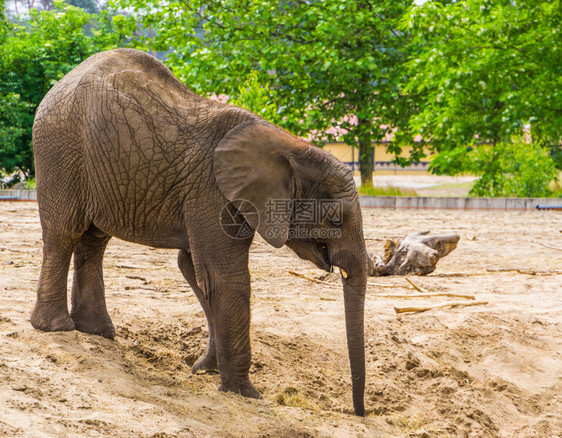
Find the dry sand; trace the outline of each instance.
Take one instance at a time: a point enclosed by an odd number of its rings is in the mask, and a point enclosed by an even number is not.
[[[108,308],[118,331],[115,341],[77,332],[45,333],[34,330],[29,323],[41,262],[41,233],[36,204],[4,202],[0,204],[0,435],[34,437],[189,437],[193,436],[296,437],[400,436],[415,437],[559,437],[562,433],[562,273],[562,214],[558,212],[523,212],[363,210],[368,249],[381,253],[384,239],[426,229],[436,233],[458,232],[462,237],[456,250],[440,262],[434,274],[412,280],[430,291],[472,294],[489,305],[396,315],[392,307],[444,303],[449,298],[376,298],[379,293],[416,294],[410,289],[369,286],[366,313],[367,364],[366,419],[351,415],[351,392],[344,330],[342,289],[320,285],[288,274],[291,269],[316,278],[323,273],[285,249],[275,250],[257,239],[251,250],[253,381],[265,397],[258,401],[216,391],[220,377],[215,374],[190,375],[190,366],[204,350],[207,334],[205,319],[198,302],[176,267],[176,253],[111,240],[104,263]],[[403,277],[371,278],[373,284],[408,286]]]

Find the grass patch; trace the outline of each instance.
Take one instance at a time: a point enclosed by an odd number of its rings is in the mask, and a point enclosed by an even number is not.
[[[460,189],[458,188],[467,189],[471,189],[474,184],[473,180],[468,182],[458,183],[446,183],[437,185],[432,187],[428,187],[427,190],[432,189]]]
[[[424,431],[424,427],[427,423],[427,419],[423,419],[418,416],[411,417],[400,415],[392,415],[385,418],[386,423],[390,426],[389,431],[394,435],[401,435],[405,433],[413,433],[417,432]]]
[[[474,184],[474,181],[468,181],[470,182],[454,183],[446,183],[424,188],[422,196],[442,196],[457,197],[467,197],[470,191]]]
[[[30,178],[25,181],[26,185],[26,188],[29,190],[35,190],[36,188],[36,182],[35,178]]]
[[[549,184],[549,188],[552,192],[551,198],[552,197],[562,198],[562,172],[559,172],[559,173],[556,180],[551,181]]]
[[[358,191],[360,195],[371,196],[418,196],[417,192],[413,189],[409,188],[402,188],[390,185],[380,186],[367,185],[358,187]]]
[[[316,411],[318,407],[313,401],[309,399],[296,388],[292,387],[286,387],[283,391],[276,394],[274,398],[276,403],[281,406],[296,407],[303,408]]]

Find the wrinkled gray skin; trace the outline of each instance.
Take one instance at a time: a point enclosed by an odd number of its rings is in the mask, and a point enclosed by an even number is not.
[[[121,49],[94,55],[70,72],[49,92],[37,110],[33,133],[39,208],[43,234],[43,261],[36,302],[31,318],[32,326],[43,331],[76,330],[114,338],[115,330],[106,308],[102,268],[103,253],[111,237],[154,247],[179,249],[178,266],[197,296],[205,312],[210,332],[207,351],[194,365],[193,370],[218,368],[221,378],[220,390],[236,392],[249,397],[260,397],[248,377],[251,358],[249,329],[250,317],[250,279],[247,254],[254,235],[235,240],[221,229],[221,211],[226,204],[231,213],[236,213],[237,199],[249,200],[259,211],[260,221],[242,204],[235,220],[243,224],[245,220],[274,247],[286,245],[327,272],[337,265],[347,273],[343,281],[346,325],[355,413],[364,416],[364,301],[367,273],[367,260],[358,198],[351,171],[329,154],[293,136],[245,110],[202,98],[181,84],[165,66],[151,56],[135,50]],[[270,199],[339,199],[344,207],[340,238],[321,240],[288,238],[293,219],[285,218],[273,236],[265,219],[266,201]],[[66,281],[72,253],[75,267],[71,296],[71,308],[68,312]],[[321,223],[316,228],[334,227],[329,223]]]

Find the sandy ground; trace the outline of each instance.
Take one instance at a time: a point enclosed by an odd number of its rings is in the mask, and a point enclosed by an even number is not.
[[[456,250],[440,262],[434,275],[413,278],[414,283],[433,292],[473,294],[488,305],[396,315],[393,308],[465,300],[450,298],[383,298],[376,294],[416,295],[402,277],[371,278],[366,308],[367,370],[366,419],[351,415],[351,391],[345,340],[342,289],[314,283],[287,273],[291,269],[316,278],[323,273],[285,249],[276,250],[257,240],[251,250],[253,381],[265,397],[259,401],[217,392],[218,374],[190,375],[190,366],[205,348],[207,332],[204,316],[195,297],[177,269],[175,252],[148,248],[112,239],[107,251],[104,265],[109,312],[118,330],[115,341],[77,332],[45,333],[34,330],[29,323],[41,262],[41,235],[36,203],[4,203],[0,203],[0,435],[34,437],[194,437],[213,436],[254,437],[435,437],[560,437],[562,428],[562,252],[540,244],[562,248],[562,214],[558,212],[505,213],[499,212],[364,210],[365,232],[369,249],[381,253],[386,238],[403,236],[410,231],[458,232],[462,237]]]

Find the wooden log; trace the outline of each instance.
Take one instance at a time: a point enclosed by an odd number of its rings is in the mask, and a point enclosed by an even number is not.
[[[374,276],[397,275],[426,275],[434,271],[440,258],[444,257],[455,249],[460,239],[459,234],[428,235],[429,231],[411,233],[401,240],[390,239],[386,241],[384,250],[385,252],[383,258],[373,253],[369,254],[369,275]]]

